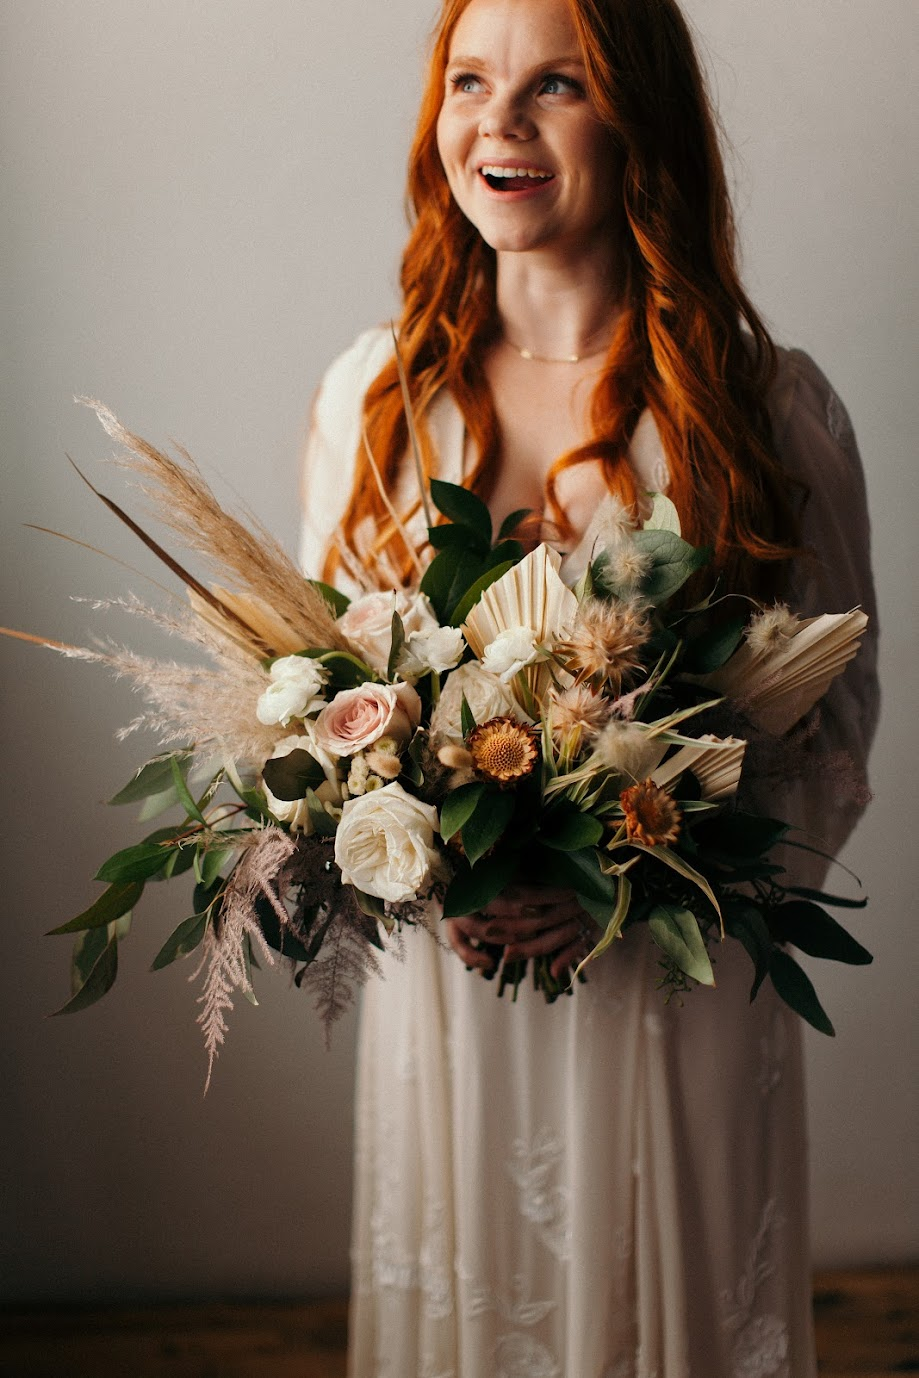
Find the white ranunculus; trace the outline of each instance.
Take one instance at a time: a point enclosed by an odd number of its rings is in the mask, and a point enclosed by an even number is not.
[[[345,801],[335,838],[335,859],[341,871],[343,881],[372,896],[395,903],[414,898],[423,892],[440,869],[441,859],[433,841],[440,825],[437,810],[406,792],[397,782]]]
[[[496,716],[508,716],[528,725],[531,720],[517,702],[511,690],[497,675],[489,673],[476,660],[460,666],[447,677],[438,702],[432,715],[430,736],[434,746],[461,740],[463,736],[461,721],[461,704],[464,696],[478,725]]]
[[[506,629],[498,634],[484,649],[482,657],[482,664],[485,670],[497,675],[505,682],[512,680],[517,673],[535,660],[539,653],[537,637],[532,627],[519,626]]]
[[[392,644],[392,620],[394,611],[400,615],[407,640],[413,633],[437,630],[438,623],[426,595],[393,590],[370,593],[354,600],[338,621],[338,627],[363,654],[368,664],[380,674],[386,675]]]
[[[325,705],[322,691],[327,679],[327,672],[311,658],[292,654],[275,660],[269,671],[270,683],[257,701],[256,717],[264,725],[278,724],[285,726],[295,717],[301,718]]]
[[[453,669],[460,661],[464,653],[466,644],[462,633],[458,628],[434,626],[434,628],[413,632],[407,636],[405,646],[398,665],[399,674],[409,681],[431,671],[439,673]]]

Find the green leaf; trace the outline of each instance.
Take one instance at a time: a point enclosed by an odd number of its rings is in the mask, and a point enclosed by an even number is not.
[[[519,864],[519,855],[509,851],[483,859],[473,870],[466,863],[461,863],[445,895],[443,910],[443,918],[453,918],[479,912],[508,886],[512,880]]]
[[[868,902],[867,896],[857,899],[831,895],[820,890],[802,886],[788,886],[786,892],[798,897],[837,907],[855,909],[864,909]]]
[[[176,759],[172,758],[170,764],[174,785],[179,801],[185,809],[187,817],[205,826],[208,823],[188,788],[185,778]]]
[[[368,681],[372,681],[378,678],[372,668],[358,657],[346,652],[326,650],[322,654],[310,657],[316,659],[329,671],[331,688],[336,691],[356,687]]]
[[[305,798],[308,790],[317,788],[325,779],[325,773],[319,762],[305,749],[297,748],[284,756],[267,760],[263,768],[263,779],[266,786],[278,800],[290,802]]]
[[[170,785],[168,789],[156,794],[148,796],[143,802],[137,816],[139,822],[145,823],[153,820],[179,804],[179,796],[174,786]]]
[[[385,924],[388,928],[392,928],[393,920],[387,917],[384,902],[381,898],[371,895],[352,886],[353,893],[359,907],[363,913],[369,917]]]
[[[143,892],[144,886],[142,882],[113,883],[87,910],[68,922],[49,931],[49,935],[55,935],[78,932],[89,929],[105,927],[133,909]]]
[[[463,849],[472,868],[495,845],[506,829],[513,815],[515,807],[515,795],[509,791],[486,789],[477,802],[472,813],[462,829]]]
[[[350,600],[341,592],[321,580],[307,580],[307,583],[321,595],[337,618],[343,615],[350,605]]]
[[[201,863],[201,884],[207,887],[212,887],[219,878],[224,867],[233,857],[237,849],[235,845],[212,847],[205,851]]]
[[[769,930],[760,912],[752,903],[737,902],[733,904],[725,916],[725,927],[728,934],[742,943],[754,965],[754,980],[750,994],[751,1003],[755,998],[764,980],[769,973],[773,950],[773,944]]]
[[[172,751],[153,758],[139,769],[128,784],[108,802],[113,805],[120,805],[138,802],[160,794],[174,787],[174,779],[172,771],[173,762],[186,770],[191,760],[193,753],[191,748],[183,748],[177,751]]]
[[[573,806],[567,806],[553,811],[546,815],[544,828],[540,835],[541,841],[548,847],[563,851],[574,851],[597,846],[602,839],[604,830],[602,823],[590,814],[585,813]]]
[[[627,845],[644,854],[649,856],[666,865],[687,880],[696,885],[709,901],[721,919],[721,912],[718,900],[707,879],[676,852],[665,846],[652,847],[632,841]]]
[[[210,920],[207,912],[193,915],[177,926],[156,955],[151,966],[151,970],[163,969],[178,959],[189,954],[197,948],[204,938]]]
[[[581,975],[585,967],[595,960],[609,948],[619,934],[629,911],[631,899],[631,884],[627,876],[623,875],[619,877],[615,907],[610,915],[607,906],[600,907],[595,902],[584,901],[585,907],[594,919],[604,927],[604,933],[590,953],[579,964],[572,974],[572,983]]]
[[[474,731],[477,725],[475,718],[464,694],[461,699],[461,729],[463,734],[464,740]]]
[[[310,819],[315,833],[325,836],[334,836],[337,829],[337,823],[325,809],[323,805],[313,790],[309,789],[306,795],[307,805]]]
[[[170,849],[159,841],[147,841],[121,850],[108,859],[100,868],[96,875],[95,879],[115,884],[147,880],[163,870],[170,857]]]
[[[468,526],[444,525],[439,525],[429,529],[429,542],[437,550],[473,549],[480,556],[488,555],[489,544],[480,537],[474,534]]]
[[[710,842],[716,853],[744,859],[752,859],[766,854],[783,839],[789,830],[789,826],[782,821],[736,811],[723,813],[703,834]]]
[[[483,574],[468,588],[454,608],[451,617],[451,624],[457,628],[464,622],[474,606],[478,603],[484,592],[519,561],[509,559],[494,566]]]
[[[490,546],[492,537],[492,526],[491,519],[487,506],[481,499],[466,488],[437,479],[432,479],[430,485],[431,498],[438,510],[452,522],[458,525],[468,527]]]
[[[429,564],[420,582],[419,591],[428,596],[441,624],[445,619],[448,600],[453,581],[456,562],[458,557],[454,549],[442,549]]]
[[[708,674],[722,667],[734,652],[741,641],[747,622],[747,615],[737,615],[712,627],[688,641],[680,669],[690,674]]]
[[[391,681],[394,679],[398,662],[405,644],[405,634],[404,625],[398,612],[394,607],[392,616],[391,633],[391,646],[387,669],[387,679]]]
[[[710,551],[705,548],[695,548],[672,531],[659,529],[639,531],[632,538],[637,549],[652,560],[651,567],[640,582],[640,593],[655,605],[664,604],[679,590],[692,574],[710,562]]]
[[[532,509],[526,508],[522,508],[514,511],[507,516],[502,523],[498,535],[498,540],[501,541],[510,536],[531,513]]]
[[[808,955],[855,965],[867,965],[873,961],[872,954],[855,939],[834,919],[815,903],[802,899],[792,901],[778,907],[772,914],[778,940],[790,943]]]
[[[192,868],[195,863],[197,851],[196,845],[189,841],[186,845],[176,847],[170,851],[169,858],[162,872],[152,879],[156,880],[168,880],[186,873]]]
[[[780,997],[797,1013],[817,1030],[834,1037],[835,1031],[829,1018],[821,1006],[812,983],[802,967],[783,949],[777,948],[773,951],[770,973],[772,983]]]
[[[446,842],[463,827],[475,809],[486,787],[484,782],[478,781],[461,786],[447,794],[441,807],[440,818],[441,838]]]
[[[450,552],[443,552],[451,555],[453,563],[453,573],[444,608],[443,622],[454,625],[454,612],[460,605],[476,582],[492,568],[489,558],[484,560],[470,551],[462,551],[455,555]]]
[[[547,851],[542,858],[545,882],[573,889],[581,897],[607,905],[611,911],[616,903],[618,892],[616,881],[602,871],[598,854],[595,848],[591,847],[576,851]]]
[[[681,525],[677,509],[673,502],[663,494],[659,492],[654,492],[648,495],[653,499],[651,513],[642,526],[645,531],[658,530],[663,530],[671,532],[678,536],[681,536]]]
[[[677,906],[660,904],[654,907],[649,916],[648,924],[651,935],[657,944],[685,974],[704,985],[715,986],[715,980],[707,950],[696,917],[690,910]]]
[[[80,935],[75,945],[72,963],[71,978],[72,995],[66,1004],[56,1011],[56,1015],[75,1013],[97,1002],[110,990],[117,976],[117,938],[112,925],[105,928],[93,928]]]

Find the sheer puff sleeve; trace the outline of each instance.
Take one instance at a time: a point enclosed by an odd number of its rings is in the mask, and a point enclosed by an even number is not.
[[[832,684],[803,735],[802,775],[791,788],[784,817],[806,830],[810,843],[835,856],[850,834],[868,801],[867,762],[879,711],[877,672],[878,622],[870,558],[870,528],[863,472],[853,430],[846,409],[818,367],[804,352],[780,351],[780,366],[771,401],[773,432],[779,457],[786,471],[807,486],[801,514],[801,542],[810,554],[798,561],[786,592],[790,610],[804,617],[862,607],[870,621],[858,655]],[[812,885],[820,882],[826,865],[795,863],[796,877]]]
[[[393,350],[391,333],[384,327],[375,327],[364,332],[327,369],[313,400],[309,432],[304,451],[301,472],[301,493],[302,497],[300,555],[301,568],[312,577],[319,577],[328,545],[344,514],[352,489],[356,457],[360,441],[364,396],[371,383],[380,372]]]

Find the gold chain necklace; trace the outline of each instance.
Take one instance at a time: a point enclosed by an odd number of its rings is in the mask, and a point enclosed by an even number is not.
[[[506,338],[502,337],[505,343],[523,359],[529,361],[550,364],[577,364],[600,356],[607,352],[607,346],[589,353],[573,354],[557,357],[541,355]]]

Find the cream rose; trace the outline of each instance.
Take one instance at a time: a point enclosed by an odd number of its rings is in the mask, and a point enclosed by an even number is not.
[[[421,718],[421,700],[413,687],[407,684],[383,685],[368,682],[356,688],[340,691],[315,720],[315,738],[320,747],[337,757],[350,756],[371,746],[384,736],[393,738],[399,748],[406,746]]]
[[[461,666],[448,676],[431,719],[431,740],[436,745],[462,739],[461,705],[464,695],[477,724],[481,724],[495,716],[509,716],[523,723],[530,722],[508,687],[496,675],[486,672],[478,662],[470,662]]]
[[[440,868],[441,860],[433,842],[439,827],[437,810],[409,794],[397,783],[393,783],[345,802],[335,838],[335,859],[341,871],[342,881],[372,896],[395,903],[416,897],[425,889]]]
[[[436,626],[423,631],[413,632],[407,636],[405,646],[397,667],[402,678],[413,680],[430,671],[439,673],[453,669],[462,658],[466,645],[462,632],[456,628]]]
[[[285,727],[293,717],[301,717],[323,706],[322,690],[327,680],[327,672],[310,657],[291,655],[274,660],[269,672],[270,683],[257,701],[256,717],[264,725],[279,724]]]
[[[338,621],[338,626],[363,654],[368,664],[380,674],[386,674],[392,646],[392,620],[394,611],[400,615],[407,640],[414,633],[435,631],[439,626],[426,595],[393,590],[388,592],[373,592],[354,600]]]

